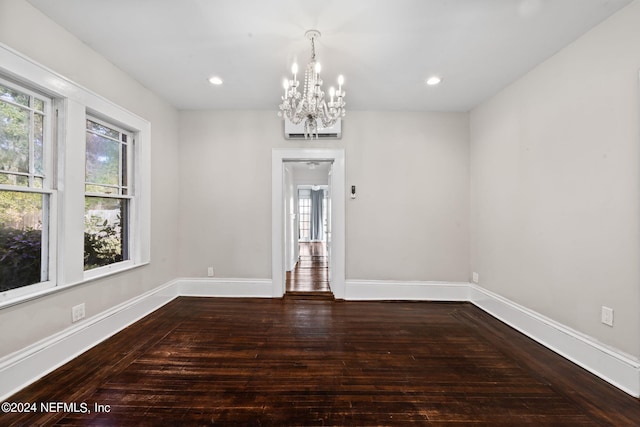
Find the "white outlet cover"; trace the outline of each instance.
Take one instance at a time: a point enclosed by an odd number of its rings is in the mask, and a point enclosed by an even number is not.
[[[613,309],[608,307],[602,306],[601,313],[601,322],[609,326],[613,326]]]
[[[76,322],[84,318],[85,316],[85,307],[84,303],[72,307],[72,322]]]
[[[473,282],[477,284],[478,282],[479,284],[479,274],[477,272],[473,272],[472,274],[472,278]]]

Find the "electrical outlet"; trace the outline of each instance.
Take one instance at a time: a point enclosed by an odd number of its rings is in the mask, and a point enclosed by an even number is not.
[[[472,281],[477,284],[479,283],[479,274],[477,272],[473,272],[472,275]]]
[[[209,277],[213,277],[214,275],[214,271],[213,267],[208,267],[208,269],[207,273]]]
[[[613,309],[608,307],[602,306],[601,309],[601,322],[607,325],[613,327],[614,316]]]
[[[76,322],[84,318],[85,316],[85,303],[83,303],[72,307],[72,322]]]

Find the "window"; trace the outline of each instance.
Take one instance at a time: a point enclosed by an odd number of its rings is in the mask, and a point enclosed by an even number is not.
[[[54,247],[51,243],[53,221],[50,212],[53,194],[50,162],[52,145],[49,128],[51,100],[22,87],[0,79],[0,292],[30,289],[35,284],[39,288],[52,286],[55,276],[51,270],[55,264],[51,252]]]
[[[88,116],[86,123],[85,193],[84,232],[84,271],[90,270],[125,261],[130,260],[131,230],[130,217],[132,194],[130,182],[133,138],[131,134],[116,126]]]
[[[310,231],[311,209],[311,191],[308,189],[298,189],[298,201],[299,227],[299,240],[304,241],[310,240]]]

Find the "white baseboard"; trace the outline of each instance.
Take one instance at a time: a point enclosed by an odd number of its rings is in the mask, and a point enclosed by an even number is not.
[[[476,285],[470,284],[469,289],[470,301],[479,308],[555,352],[629,394],[635,397],[640,397],[640,362],[631,356],[610,348],[589,337],[546,317],[513,302]]]
[[[249,279],[227,278],[183,278],[177,280],[178,284],[178,295],[183,296],[214,297],[246,297],[269,298],[273,297],[272,280],[268,279]]]
[[[469,293],[468,283],[437,282],[398,281],[378,280],[347,280],[345,283],[345,300],[407,300],[450,301],[469,301],[468,291]]]
[[[605,346],[595,340],[478,286],[467,283],[347,280],[345,300],[414,300],[470,302],[486,312],[629,394],[640,398],[640,362],[632,357]],[[0,401],[4,401],[11,395],[71,360],[75,357],[166,304],[178,296],[223,297],[272,297],[272,280],[266,279],[183,278],[172,281],[142,295],[86,320],[15,353],[0,359]]]

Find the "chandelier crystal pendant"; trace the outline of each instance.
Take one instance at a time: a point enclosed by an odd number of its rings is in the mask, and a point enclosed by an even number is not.
[[[338,91],[333,86],[329,90],[329,99],[327,103],[322,87],[323,82],[320,77],[321,67],[315,56],[315,39],[319,38],[321,34],[316,30],[310,30],[305,33],[305,37],[311,41],[311,60],[307,65],[304,77],[304,85],[301,93],[298,89],[300,84],[297,78],[298,66],[295,62],[291,69],[293,76],[292,80],[285,79],[283,84],[284,88],[284,94],[281,98],[282,102],[278,116],[289,120],[294,124],[301,124],[304,120],[304,127],[305,139],[312,138],[318,138],[318,121],[325,127],[329,127],[335,124],[337,120],[345,116],[345,93],[342,88],[344,81],[342,74],[338,78]]]

